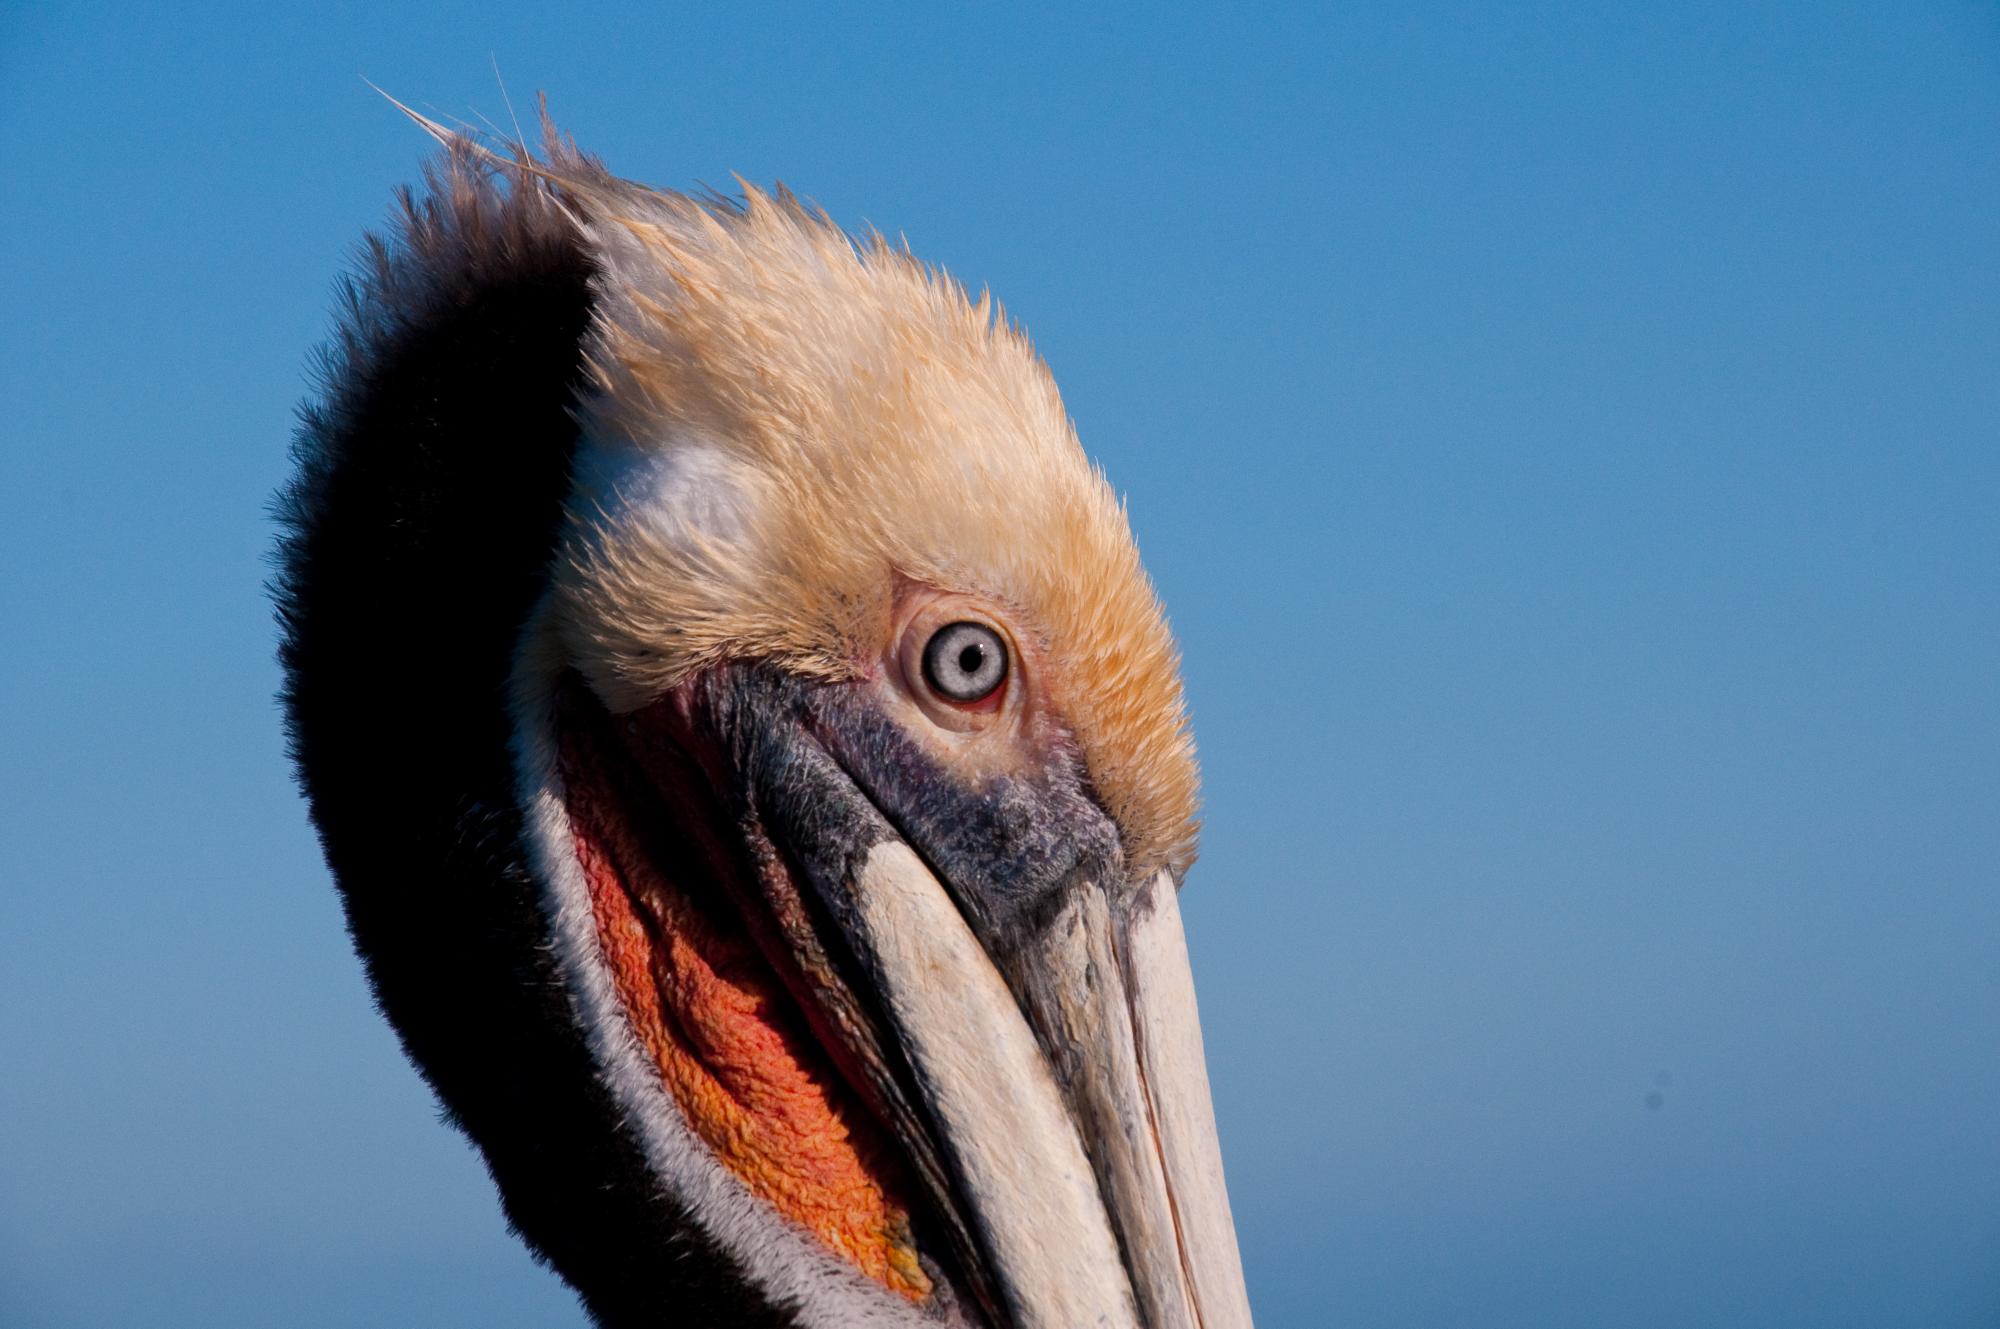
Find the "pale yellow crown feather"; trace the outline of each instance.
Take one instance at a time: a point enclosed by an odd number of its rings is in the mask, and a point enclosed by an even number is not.
[[[948,277],[874,236],[859,242],[788,195],[746,188],[743,205],[651,190],[608,177],[573,155],[558,159],[559,189],[600,265],[597,314],[586,351],[596,390],[588,406],[557,602],[568,647],[606,702],[620,711],[641,705],[694,670],[726,658],[764,657],[822,677],[846,677],[886,617],[899,576],[1000,601],[1037,635],[1058,703],[1078,738],[1093,785],[1120,826],[1135,868],[1184,870],[1194,853],[1197,778],[1173,642],[1116,495],[1082,451],[1049,372],[1023,333]]]

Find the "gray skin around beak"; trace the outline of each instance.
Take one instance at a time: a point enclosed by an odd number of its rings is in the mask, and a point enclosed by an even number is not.
[[[843,1071],[903,1143],[932,1198],[973,1302],[1007,1329],[1248,1329],[1250,1317],[1222,1174],[1173,882],[1164,871],[1136,881],[1126,867],[1116,825],[1091,796],[1074,746],[1058,743],[1039,767],[967,788],[874,706],[862,685],[804,681],[763,665],[714,669],[663,698],[641,732],[667,728],[730,801],[755,865],[754,932],[783,953],[778,966]]]

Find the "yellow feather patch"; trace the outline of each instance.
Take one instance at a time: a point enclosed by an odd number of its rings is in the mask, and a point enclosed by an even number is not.
[[[560,190],[600,263],[597,319],[586,349],[595,384],[555,604],[567,647],[601,698],[617,712],[639,708],[694,670],[727,657],[769,657],[816,676],[849,677],[880,654],[899,577],[1000,602],[1036,637],[1048,665],[1048,692],[1077,735],[1093,785],[1120,826],[1134,868],[1184,870],[1195,853],[1197,778],[1173,641],[1116,495],[1082,450],[1045,364],[992,304],[875,236],[859,242],[787,194],[747,189],[742,206],[620,182],[573,155],[558,159]]]

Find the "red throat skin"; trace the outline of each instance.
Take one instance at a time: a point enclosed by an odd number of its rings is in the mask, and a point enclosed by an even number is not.
[[[640,776],[609,747],[600,728],[564,706],[560,766],[578,864],[587,883],[599,942],[624,1010],[665,1085],[699,1139],[754,1193],[880,1284],[915,1302],[933,1291],[912,1237],[905,1171],[876,1121],[854,1097],[811,1034],[779,978],[737,920],[705,906],[688,879],[701,869],[670,867],[665,856],[652,853],[631,817]]]

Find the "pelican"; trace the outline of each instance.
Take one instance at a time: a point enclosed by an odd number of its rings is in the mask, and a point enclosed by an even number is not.
[[[1172,638],[1116,495],[1082,450],[1045,364],[998,308],[876,234],[853,236],[782,188],[729,198],[655,190],[618,178],[563,138],[505,153],[432,125],[444,146],[349,282],[317,396],[302,410],[275,582],[292,758],[376,1000],[453,1123],[482,1151],[511,1226],[604,1326],[979,1326],[983,1329],[1248,1329],[1250,1314],[1224,1179],[1176,894],[1195,855],[1197,775]]]

